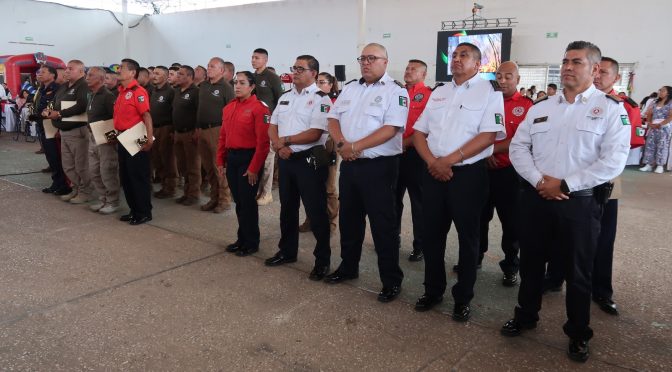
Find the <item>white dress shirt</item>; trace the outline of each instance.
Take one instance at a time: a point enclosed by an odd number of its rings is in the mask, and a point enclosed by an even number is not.
[[[574,103],[570,103],[560,94],[536,103],[529,111],[525,119],[519,127],[510,145],[509,154],[512,163],[518,173],[534,187],[541,180],[543,175],[565,180],[571,192],[594,187],[614,179],[623,171],[629,153],[631,132],[629,119],[622,103],[618,103],[591,85],[588,89],[577,96]]]
[[[502,93],[494,89],[493,84],[477,75],[459,85],[450,82],[436,88],[432,93],[425,109],[414,126],[415,130],[427,134],[427,141],[429,149],[436,158],[446,156],[456,151],[468,142],[481,133],[496,132],[496,140],[502,140],[506,138],[506,132],[504,122],[504,106]],[[491,145],[478,154],[454,165],[458,166],[472,164],[493,154],[494,145]]]
[[[373,158],[383,156],[392,156],[402,153],[402,137],[408,114],[409,98],[406,89],[397,84],[386,72],[381,79],[374,83],[367,85],[363,79],[345,85],[328,117],[339,120],[342,133],[346,141],[352,143],[368,136],[385,125],[397,127],[397,133],[389,140],[382,144],[362,151],[360,158]]]
[[[298,134],[310,129],[318,129],[324,131],[322,135],[316,142],[305,144],[293,144],[288,147],[294,152],[298,152],[306,150],[318,145],[324,145],[328,137],[327,117],[332,105],[331,99],[326,94],[322,95],[318,87],[314,83],[299,92],[294,88],[281,96],[275,109],[271,117],[271,125],[276,125],[278,128],[278,134],[280,138]]]

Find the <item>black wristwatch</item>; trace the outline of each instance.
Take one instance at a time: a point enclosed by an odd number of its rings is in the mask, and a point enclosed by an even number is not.
[[[560,188],[563,193],[570,193],[570,191],[568,185],[564,179],[562,180],[561,181]]]
[[[290,140],[290,136],[285,136],[283,139],[284,146],[291,146],[292,144]]]
[[[342,140],[336,144],[336,147],[339,149],[343,147],[344,143],[344,141]]]

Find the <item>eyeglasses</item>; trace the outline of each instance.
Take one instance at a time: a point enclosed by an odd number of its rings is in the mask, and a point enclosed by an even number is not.
[[[329,81],[325,80],[318,80],[315,82],[319,85],[324,85],[329,84]]]
[[[291,68],[290,66],[290,71],[294,73],[300,73],[298,74],[305,72],[303,71],[311,70],[310,68],[306,68],[299,66],[292,66]]]
[[[374,63],[377,59],[386,60],[388,59],[384,57],[380,57],[372,55],[364,56],[363,55],[359,57],[358,56],[357,60],[360,64],[364,64],[362,63],[366,62],[370,64]]]

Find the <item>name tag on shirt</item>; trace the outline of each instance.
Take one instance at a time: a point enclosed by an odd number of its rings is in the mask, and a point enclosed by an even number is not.
[[[280,100],[279,105],[288,105],[289,103],[289,101],[281,101]]]
[[[543,117],[536,118],[533,120],[533,124],[536,124],[546,122],[548,120],[548,116],[545,116]]]

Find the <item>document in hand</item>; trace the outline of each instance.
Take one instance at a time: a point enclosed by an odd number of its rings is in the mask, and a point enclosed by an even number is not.
[[[43,125],[45,133],[45,138],[50,139],[54,138],[56,134],[58,131],[58,129],[54,127],[51,120],[49,119],[44,119],[43,121]]]
[[[131,156],[133,156],[138,153],[143,146],[147,141],[147,131],[145,126],[143,122],[139,122],[129,129],[118,135],[117,138],[118,142],[128,151]]]
[[[99,121],[90,124],[90,126],[96,145],[100,145],[105,144],[112,140],[116,139],[117,133],[114,128],[114,124],[112,119],[109,120]]]
[[[86,122],[88,121],[88,117],[86,113],[87,112],[85,112],[78,115],[76,115],[69,117],[65,117],[61,119],[62,121],[67,122]],[[75,105],[77,103],[74,101],[62,101],[61,104],[61,110],[67,109]]]

